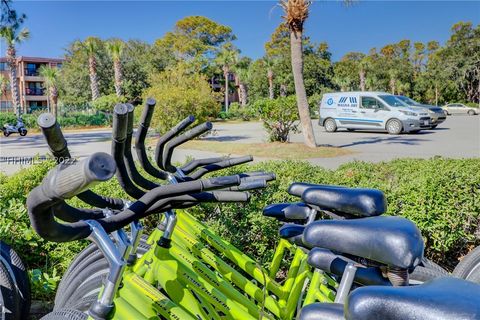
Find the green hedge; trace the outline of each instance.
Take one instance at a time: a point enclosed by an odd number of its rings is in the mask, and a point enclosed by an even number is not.
[[[436,158],[427,160],[399,160],[376,164],[353,162],[342,166],[336,171],[327,170],[299,161],[274,161],[250,165],[225,172],[264,170],[276,173],[278,179],[262,192],[254,192],[251,202],[245,205],[231,204],[206,204],[189,210],[204,220],[217,232],[247,253],[265,263],[270,259],[277,239],[278,223],[261,215],[262,208],[269,203],[298,200],[286,193],[289,184],[294,181],[342,185],[356,187],[378,188],[385,192],[388,200],[388,214],[404,216],[416,222],[426,241],[426,255],[451,270],[458,259],[475,245],[480,244],[478,232],[480,215],[480,159],[456,160]],[[87,241],[57,244],[44,241],[31,230],[25,206],[26,197],[29,191],[40,182],[53,163],[47,161],[8,177],[0,175],[0,238],[13,246],[20,254],[27,264],[35,281],[33,293],[35,298],[50,299],[56,284],[74,255],[86,245]],[[125,197],[116,180],[112,180],[93,187],[97,193],[118,197]],[[82,203],[75,198],[70,204],[77,206]],[[147,225],[154,226],[156,217],[152,217]]]
[[[62,127],[76,128],[77,127],[100,126],[107,126],[111,124],[111,117],[103,113],[99,113],[91,115],[82,113],[70,113],[65,116],[61,116],[57,117],[57,120]],[[36,114],[23,114],[22,118],[27,129],[38,128],[37,121],[38,116],[40,113]],[[0,125],[4,125],[5,123],[16,124],[16,115],[13,113],[0,113]]]

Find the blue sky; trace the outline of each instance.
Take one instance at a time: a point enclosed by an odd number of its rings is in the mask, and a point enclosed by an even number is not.
[[[116,37],[127,39],[141,39],[151,43],[173,27],[176,21],[188,15],[203,15],[232,28],[238,39],[235,44],[241,49],[243,55],[258,58],[264,54],[264,44],[281,20],[281,10],[273,1],[105,1],[14,1],[14,8],[27,14],[28,18],[26,25],[31,31],[31,39],[19,47],[19,54],[29,56],[62,57],[65,48],[71,41],[93,35],[103,38]],[[368,52],[371,47],[380,48],[386,44],[408,39],[425,42],[431,40],[445,42],[450,34],[450,26],[459,21],[471,21],[476,25],[480,23],[480,1],[359,1],[352,6],[347,7],[337,1],[316,1],[312,4],[310,17],[305,27],[306,33],[315,42],[327,41],[335,61],[350,51]],[[4,56],[5,46],[2,42],[0,53]]]

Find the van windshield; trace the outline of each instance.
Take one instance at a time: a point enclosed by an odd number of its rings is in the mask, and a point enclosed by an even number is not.
[[[390,106],[393,107],[408,107],[408,105],[396,97],[392,95],[380,95],[378,96]]]
[[[414,106],[421,106],[421,104],[410,98],[405,96],[394,96],[398,99],[399,99],[409,105]]]

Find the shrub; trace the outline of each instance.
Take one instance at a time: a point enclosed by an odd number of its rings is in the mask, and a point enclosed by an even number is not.
[[[111,119],[105,113],[89,114],[82,113],[76,112],[78,113],[70,113],[66,116],[58,116],[57,120],[63,128],[76,127],[101,126],[107,126],[111,124]],[[41,112],[37,112],[32,114],[23,114],[22,118],[27,129],[38,128],[37,119]],[[0,125],[7,123],[16,123],[16,118],[15,114],[11,113],[0,113]]]
[[[388,203],[388,215],[403,216],[414,221],[421,231],[425,241],[425,255],[451,270],[458,263],[458,259],[475,245],[480,245],[480,236],[479,232],[480,216],[480,160],[476,159],[459,160],[436,158],[427,160],[407,159],[375,164],[360,162],[351,162],[334,171],[324,169],[302,161],[274,161],[245,166],[229,170],[226,174],[243,171],[265,170],[276,173],[278,179],[262,192],[255,192],[250,203],[240,206],[236,204],[223,204],[220,211],[217,204],[205,204],[190,210],[203,219],[219,234],[249,255],[257,257],[264,263],[271,259],[275,243],[278,239],[278,223],[270,218],[263,217],[261,212],[265,204],[300,200],[288,195],[286,191],[290,183],[294,181],[341,185],[355,187],[377,188],[385,192]]]
[[[122,103],[126,102],[126,101],[125,97],[119,97],[115,95],[117,94],[112,94],[108,95],[102,96],[92,102],[92,107],[97,111],[105,112],[108,113],[112,113],[113,111],[114,106],[118,103]]]
[[[162,133],[166,131],[183,119],[189,115],[194,115],[198,122],[202,122],[211,117],[216,118],[221,109],[220,102],[220,93],[213,92],[205,76],[197,73],[189,73],[185,66],[179,65],[174,68],[152,75],[151,80],[152,86],[144,91],[144,97],[151,97],[155,98],[157,103],[154,114],[152,118],[152,126]]]
[[[254,118],[256,117],[255,110],[249,105],[247,105],[242,107],[240,104],[235,102],[235,103],[230,104],[228,114],[228,118],[239,119],[243,120],[244,121],[249,121]]]
[[[376,188],[385,192],[388,203],[388,214],[403,216],[414,221],[422,232],[426,246],[426,255],[445,267],[452,269],[460,257],[474,246],[480,244],[479,226],[480,216],[480,159],[450,159],[434,158],[427,160],[405,159],[375,164],[360,162],[351,162],[334,171],[315,166],[303,161],[273,161],[242,166],[222,171],[222,175],[245,171],[263,170],[276,173],[277,179],[264,190],[254,192],[249,204],[205,204],[188,210],[203,220],[217,233],[249,255],[254,257],[264,264],[272,258],[273,250],[278,238],[278,222],[261,214],[263,207],[271,203],[299,200],[286,192],[289,185],[295,181],[341,185],[356,187]],[[0,174],[0,238],[15,248],[24,260],[34,282],[32,288],[34,298],[51,299],[59,279],[75,254],[89,242],[79,241],[64,243],[46,242],[31,229],[25,206],[27,194],[42,180],[46,173],[54,164],[49,160],[8,177]],[[96,185],[93,189],[97,193],[114,197],[126,198],[116,179]],[[68,204],[79,207],[87,207],[79,199],[71,199]],[[154,215],[145,222],[147,226],[155,226],[158,216]]]
[[[269,135],[269,140],[272,141],[288,142],[290,132],[298,132],[298,128],[296,121],[299,119],[295,96],[289,96],[287,97],[280,97],[276,99],[264,99],[258,100],[254,103],[253,108],[263,122],[265,128]]]
[[[479,104],[478,103],[470,102],[466,102],[465,105],[469,106],[467,107],[475,108],[479,108]]]

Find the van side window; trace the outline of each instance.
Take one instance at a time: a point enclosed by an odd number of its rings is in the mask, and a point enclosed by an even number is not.
[[[376,99],[372,97],[361,97],[361,108],[368,109],[386,109],[386,107],[381,102]]]

